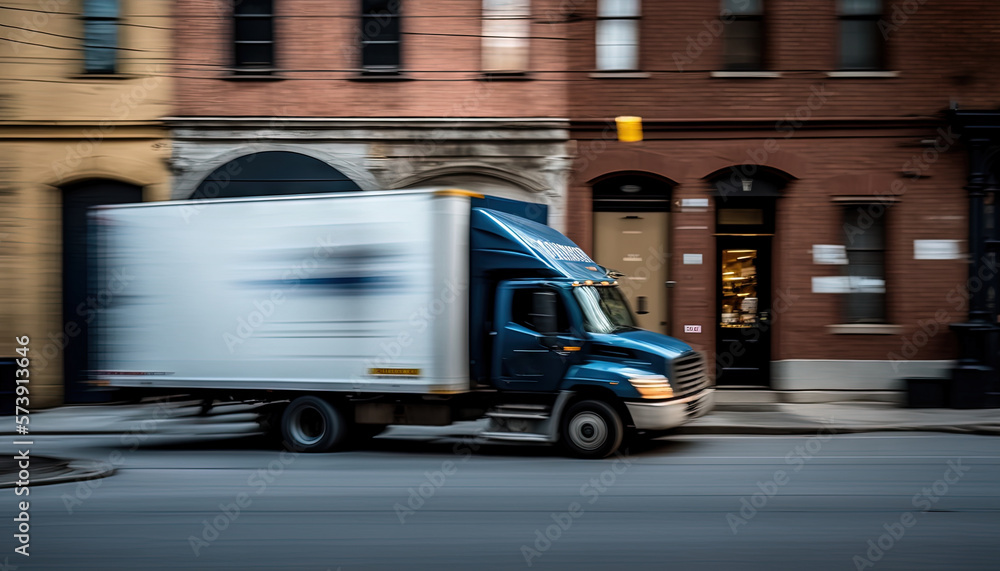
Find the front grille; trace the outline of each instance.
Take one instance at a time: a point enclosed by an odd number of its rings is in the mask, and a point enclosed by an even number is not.
[[[705,414],[707,411],[706,405],[709,399],[706,396],[702,396],[687,403],[686,411],[689,419],[697,418]]]
[[[686,396],[697,392],[708,386],[709,382],[703,358],[698,352],[689,352],[673,360],[672,365],[672,373],[670,380],[676,395],[681,396]]]

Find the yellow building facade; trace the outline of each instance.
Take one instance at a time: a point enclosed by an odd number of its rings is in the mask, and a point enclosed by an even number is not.
[[[87,251],[87,207],[100,204],[168,199],[170,191],[170,140],[161,120],[170,114],[172,89],[170,75],[172,2],[168,0],[11,0],[0,11],[0,155],[0,358],[15,357],[15,337],[29,336],[31,408],[102,399],[86,389],[86,371],[94,365],[89,358],[94,342],[89,330],[104,307],[127,295],[127,274],[100,283],[93,271],[93,253]]]

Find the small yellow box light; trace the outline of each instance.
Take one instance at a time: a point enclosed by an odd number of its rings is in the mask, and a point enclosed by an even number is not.
[[[635,142],[642,141],[643,137],[642,128],[642,121],[641,117],[633,116],[620,116],[615,118],[618,132],[618,140],[624,142]]]

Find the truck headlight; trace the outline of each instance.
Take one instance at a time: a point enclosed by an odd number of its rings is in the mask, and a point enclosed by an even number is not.
[[[672,398],[674,394],[673,390],[667,378],[663,376],[650,376],[652,377],[630,378],[629,382],[640,394],[645,399],[661,399]]]

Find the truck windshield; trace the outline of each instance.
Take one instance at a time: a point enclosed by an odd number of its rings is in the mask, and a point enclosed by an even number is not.
[[[622,329],[631,329],[635,327],[635,321],[623,295],[617,287],[609,287],[579,286],[573,288],[573,292],[580,306],[584,316],[584,327],[586,331],[594,333],[612,333]]]

